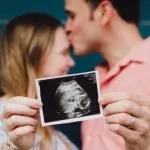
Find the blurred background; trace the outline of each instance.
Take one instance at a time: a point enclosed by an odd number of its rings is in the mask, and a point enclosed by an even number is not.
[[[66,15],[63,8],[64,8],[64,1],[62,0],[0,0],[0,33],[3,29],[3,28],[8,21],[12,18],[19,15],[29,12],[36,12],[36,11],[40,12],[44,12],[50,14],[54,16],[58,19],[64,24],[66,19]],[[96,54],[92,54],[89,56],[84,57],[80,58],[81,57],[76,57],[72,54],[76,62],[76,66],[74,68],[70,70],[70,73],[75,73],[94,70],[95,63],[96,64],[101,63],[103,59],[99,56]],[[141,0],[141,19],[139,27],[141,33],[143,37],[146,37],[150,35],[150,0]],[[76,144],[80,147],[81,146],[80,133],[80,122],[76,123],[74,123],[62,125],[59,125],[55,126],[55,127],[63,132]]]

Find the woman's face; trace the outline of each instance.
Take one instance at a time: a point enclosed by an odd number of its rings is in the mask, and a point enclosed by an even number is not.
[[[49,46],[49,47],[46,52],[42,59],[40,67],[42,72],[41,73],[43,77],[56,76],[62,75],[66,75],[71,67],[73,67],[75,64],[74,60],[71,57],[69,53],[69,43],[67,39],[67,37],[63,28],[62,29],[61,27],[56,30],[54,42],[52,46]]]

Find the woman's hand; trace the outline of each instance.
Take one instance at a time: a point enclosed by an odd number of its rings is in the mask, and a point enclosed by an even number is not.
[[[104,106],[104,115],[106,118],[106,122],[108,123],[110,130],[120,135],[124,138],[125,142],[126,150],[150,150],[150,97],[135,94],[119,93],[111,93],[104,95],[102,101],[99,102]]]
[[[10,140],[17,149],[26,150],[27,150],[33,147],[34,146],[35,138],[35,134],[39,120],[39,108],[42,106],[40,102],[35,99],[28,98],[17,96],[19,97],[14,97],[9,100],[5,103],[4,108],[3,116],[4,126],[6,131],[8,135]]]

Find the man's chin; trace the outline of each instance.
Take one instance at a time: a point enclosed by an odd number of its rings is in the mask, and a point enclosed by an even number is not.
[[[73,51],[76,56],[82,56],[86,55],[86,54],[83,49],[79,49],[78,47],[78,49],[76,48],[75,47]]]
[[[87,53],[81,50],[82,51],[77,50],[79,51],[74,51],[74,54],[77,56],[86,56],[87,54]]]
[[[75,44],[72,43],[71,48],[73,51],[74,55],[79,56],[84,56],[88,54],[87,51],[86,47],[82,45],[75,43],[77,44],[73,43]]]

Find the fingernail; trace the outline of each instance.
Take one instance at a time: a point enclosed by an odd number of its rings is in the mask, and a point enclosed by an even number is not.
[[[43,104],[44,103],[40,102],[40,106],[43,106]]]
[[[100,97],[98,101],[101,105],[105,105],[104,97]]]
[[[43,105],[44,104],[40,102],[38,103],[37,103],[35,107],[38,108],[42,107]]]

